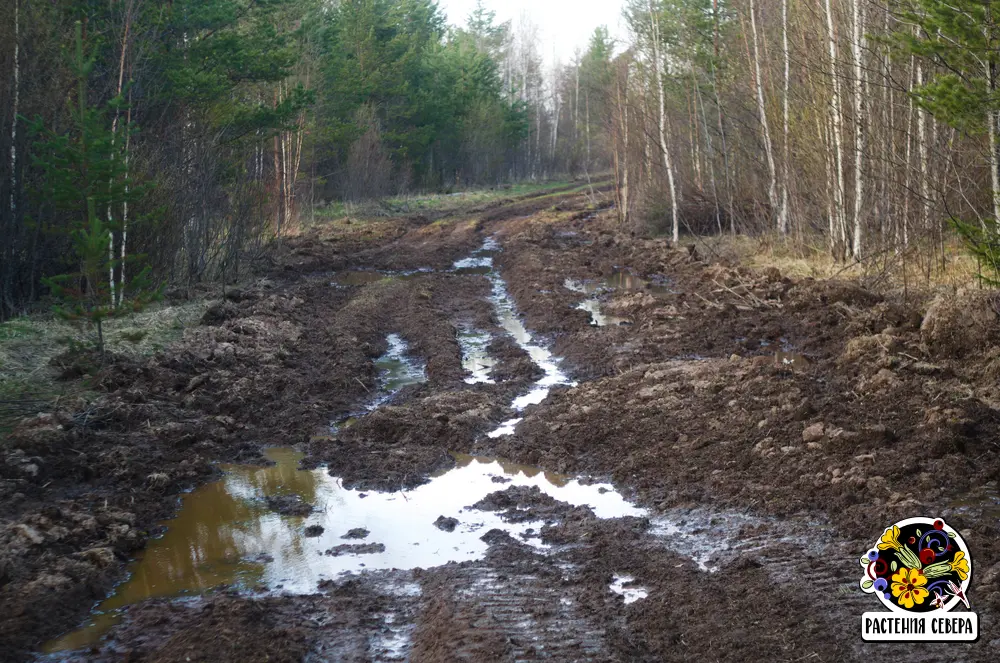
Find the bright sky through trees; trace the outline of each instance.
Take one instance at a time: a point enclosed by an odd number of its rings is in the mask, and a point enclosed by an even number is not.
[[[626,32],[624,24],[621,20],[623,0],[485,0],[484,6],[496,12],[498,22],[510,20],[516,23],[523,11],[539,28],[541,41],[544,45],[544,56],[550,65],[555,57],[565,64],[570,62],[576,49],[585,50],[593,30],[602,24],[607,26],[613,38],[624,39]],[[451,24],[463,26],[476,4],[476,0],[440,0],[439,5]]]

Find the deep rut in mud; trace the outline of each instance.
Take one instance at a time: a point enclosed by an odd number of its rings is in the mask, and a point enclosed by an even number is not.
[[[315,232],[284,247],[276,268],[216,305],[176,348],[143,364],[115,362],[103,377],[106,413],[97,428],[74,426],[60,413],[16,432],[2,477],[19,491],[0,493],[15,515],[5,524],[0,593],[10,609],[0,635],[12,643],[0,660],[24,660],[49,637],[52,661],[501,661],[868,660],[880,653],[856,636],[860,614],[872,607],[857,586],[857,560],[875,530],[914,510],[936,511],[960,529],[977,557],[976,607],[986,620],[1000,609],[1000,549],[995,522],[997,465],[986,453],[998,443],[990,380],[942,354],[920,349],[920,322],[904,306],[848,283],[799,281],[704,262],[695,253],[625,236],[582,194],[566,194],[556,200],[527,200],[438,222],[413,217]],[[899,645],[892,654],[923,662],[951,657],[989,661],[999,642],[987,634],[976,645]],[[72,632],[90,606],[93,628]],[[968,384],[979,384],[983,397],[969,397]]]

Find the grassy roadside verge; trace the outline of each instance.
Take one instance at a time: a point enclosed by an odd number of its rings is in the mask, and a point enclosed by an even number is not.
[[[694,245],[699,253],[710,259],[757,269],[777,268],[785,277],[852,280],[864,286],[877,290],[899,290],[906,289],[925,290],[975,288],[979,286],[977,263],[958,239],[954,238],[946,244],[942,263],[939,246],[936,260],[928,266],[926,247],[913,245],[907,253],[874,253],[861,262],[836,262],[828,249],[826,238],[821,236],[806,237],[786,240],[775,234],[753,237],[727,234],[722,236],[682,237],[683,245]]]
[[[94,397],[90,382],[92,377],[83,366],[68,370],[52,363],[69,348],[86,344],[92,341],[89,331],[54,318],[51,314],[34,314],[13,319],[0,324],[0,441],[4,438],[20,418],[53,409],[63,402],[78,408]],[[184,329],[197,323],[209,303],[204,300],[196,300],[178,304],[156,304],[141,313],[106,322],[106,343],[108,352],[135,357],[148,356],[162,349],[182,336]]]
[[[376,202],[358,203],[337,202],[318,208],[315,213],[315,223],[318,225],[347,218],[358,219],[367,219],[408,214],[445,214],[458,212],[497,203],[559,195],[586,190],[592,185],[585,182],[568,180],[554,180],[545,182],[523,183],[487,189],[476,189],[458,192],[396,197]],[[594,186],[599,184],[595,179]]]

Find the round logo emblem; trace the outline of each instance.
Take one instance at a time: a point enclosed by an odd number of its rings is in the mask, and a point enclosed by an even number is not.
[[[919,517],[903,520],[887,528],[876,543],[860,561],[865,573],[860,582],[861,589],[867,593],[874,593],[885,606],[895,612],[922,613],[940,610],[949,611],[961,604],[970,607],[966,594],[972,575],[972,560],[963,539],[941,519]]]

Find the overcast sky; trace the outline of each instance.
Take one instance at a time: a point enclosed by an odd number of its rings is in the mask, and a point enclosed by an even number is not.
[[[565,64],[571,60],[576,49],[584,50],[594,29],[601,25],[606,25],[614,38],[623,38],[626,29],[620,20],[624,0],[484,0],[486,7],[496,12],[498,22],[513,20],[515,24],[523,11],[539,27],[543,52],[547,61],[550,65],[555,57]],[[477,0],[438,0],[441,10],[447,15],[449,24],[462,26],[475,6]]]

